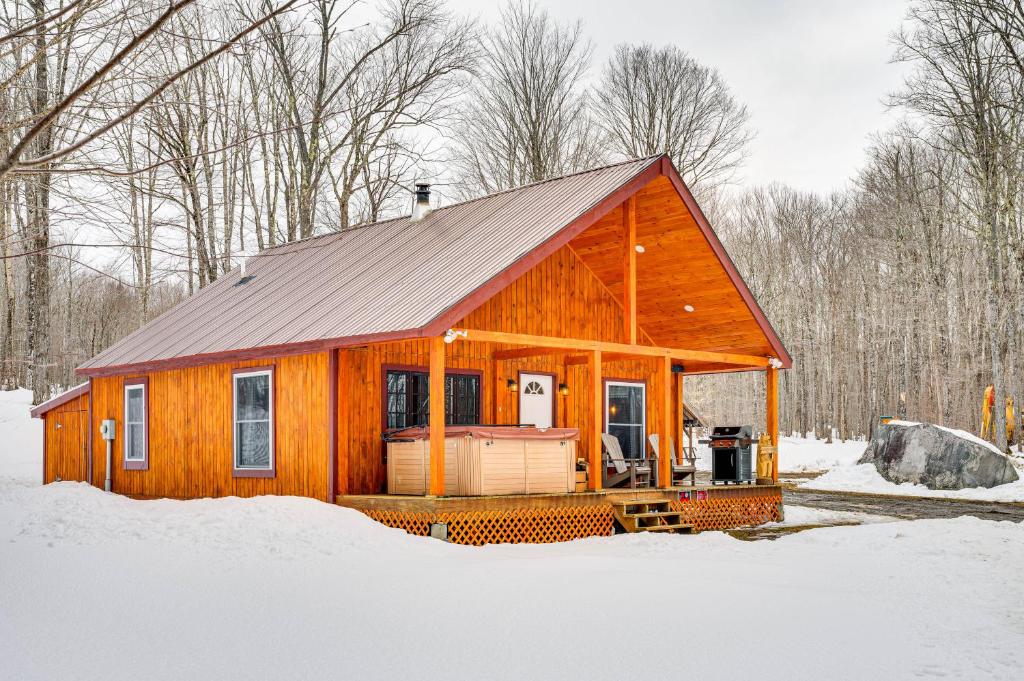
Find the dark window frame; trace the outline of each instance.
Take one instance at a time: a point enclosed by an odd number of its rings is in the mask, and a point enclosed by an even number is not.
[[[429,382],[429,367],[422,365],[388,364],[382,364],[381,371],[381,428],[383,432],[389,429],[389,408],[388,374],[392,372],[413,373],[426,375]],[[466,425],[475,425],[481,423],[484,399],[484,388],[483,371],[475,369],[446,368],[445,373],[446,378],[453,376],[473,376],[477,378],[478,392],[475,417],[475,424],[462,424]],[[446,391],[446,424],[448,415],[450,414],[447,390]]]

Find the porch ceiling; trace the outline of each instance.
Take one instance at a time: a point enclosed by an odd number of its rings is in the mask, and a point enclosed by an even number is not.
[[[644,252],[637,255],[637,317],[639,327],[657,346],[764,356],[777,355],[767,337],[669,178],[663,175],[655,178],[636,194],[636,226],[637,244],[643,246]],[[569,246],[620,301],[624,298],[622,208],[617,208],[571,241]],[[713,370],[719,367],[694,367],[694,370]],[[685,305],[693,306],[694,312],[685,312]]]

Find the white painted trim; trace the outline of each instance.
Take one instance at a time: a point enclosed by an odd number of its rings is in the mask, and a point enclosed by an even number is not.
[[[233,458],[233,466],[235,470],[243,471],[273,471],[275,466],[274,417],[274,370],[254,370],[256,371],[234,373],[232,377],[233,389],[232,424]],[[237,412],[238,406],[237,391],[238,379],[255,376],[268,376],[268,394],[269,406],[267,419],[255,419],[239,420]],[[261,423],[265,421],[268,423],[268,438],[269,454],[268,465],[264,466],[240,465],[238,457],[239,440],[237,427],[239,423]]]
[[[646,423],[646,383],[642,381],[617,381],[609,380],[605,382],[604,407],[604,421],[605,427],[604,432],[609,433],[609,426],[612,425],[609,412],[610,404],[610,386],[621,386],[641,389],[642,401],[641,413],[642,418],[640,423],[616,423],[613,425],[626,426],[641,426],[641,446],[643,449],[642,455],[646,455],[647,432]]]

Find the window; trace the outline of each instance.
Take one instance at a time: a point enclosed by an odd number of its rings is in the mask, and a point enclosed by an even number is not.
[[[608,381],[605,386],[605,396],[606,412],[605,416],[606,432],[615,436],[619,441],[625,458],[643,458],[645,454],[646,425],[645,420],[645,398],[646,386],[642,383]]]
[[[146,394],[147,386],[146,379],[130,379],[125,382],[124,391],[124,460],[126,469],[147,469],[147,415]]]
[[[539,382],[535,381],[530,381],[526,386],[524,390],[524,394],[531,395],[544,395],[544,388]]]
[[[427,425],[429,421],[429,373],[409,370],[387,370],[386,375],[386,429]],[[445,375],[445,399],[446,425],[473,425],[479,423],[480,405],[480,377],[476,374],[454,374]]]
[[[234,411],[234,463],[235,475],[243,477],[270,477],[274,468],[273,369],[238,371],[233,375]]]

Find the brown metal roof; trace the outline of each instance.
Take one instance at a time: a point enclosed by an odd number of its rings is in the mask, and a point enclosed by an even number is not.
[[[479,289],[528,260],[527,256],[586,215],[595,212],[612,195],[661,170],[664,157],[657,156],[622,163],[530,185],[435,210],[417,223],[405,217],[296,242],[262,252],[248,260],[246,275],[252,279],[243,284],[237,268],[80,366],[78,372],[92,376],[144,367],[170,366],[220,358],[243,359],[267,354],[268,350],[329,347],[355,341],[420,336],[427,326]]]
[[[88,381],[72,388],[30,409],[30,416],[33,418],[40,418],[45,414],[62,405],[82,395],[90,392],[91,386]]]

